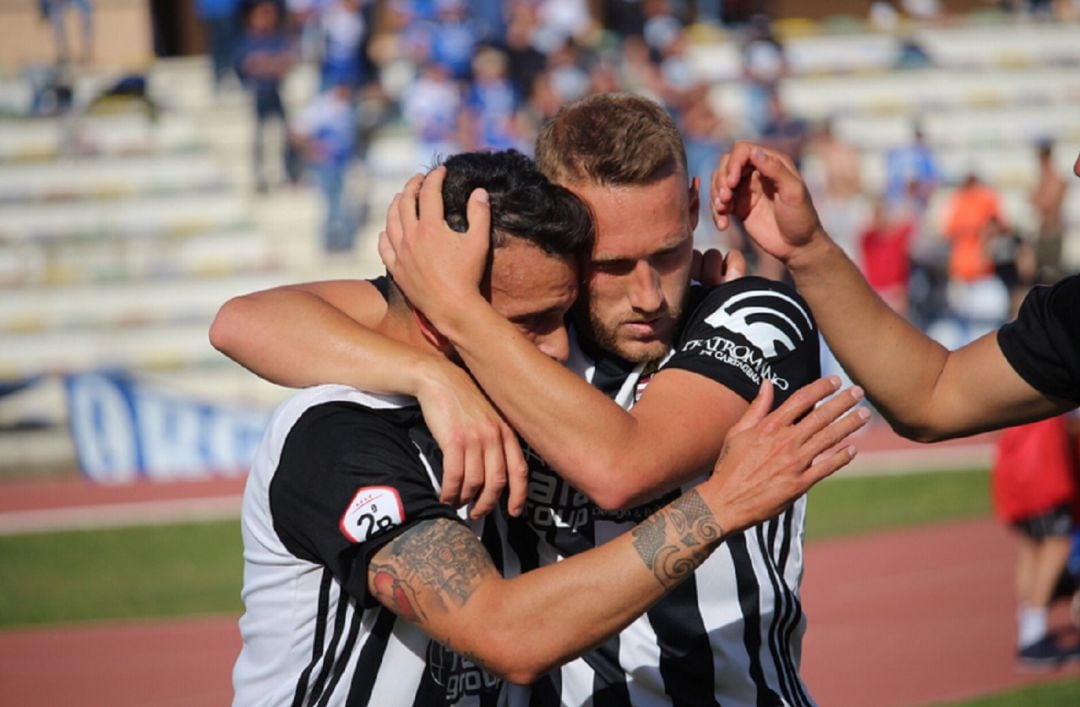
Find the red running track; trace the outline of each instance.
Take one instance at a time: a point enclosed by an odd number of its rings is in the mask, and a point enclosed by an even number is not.
[[[1014,548],[1009,535],[991,520],[982,520],[810,544],[803,598],[810,624],[804,651],[804,675],[818,703],[830,707],[919,705],[1001,691],[1033,681],[1080,676],[1080,666],[1048,673],[1026,674],[1015,671],[1012,652],[1013,618],[1011,570]],[[77,704],[87,707],[129,707],[227,704],[231,698],[230,669],[240,645],[234,617],[54,627],[0,632],[0,680],[7,703],[27,706]],[[1058,625],[1068,620],[1059,613],[1054,616]]]

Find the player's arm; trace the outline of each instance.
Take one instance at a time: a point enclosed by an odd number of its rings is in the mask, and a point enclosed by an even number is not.
[[[820,381],[790,399],[774,413],[765,414],[771,404],[771,389],[768,385],[737,426],[712,477],[650,516],[632,531],[587,552],[512,579],[502,579],[474,534],[453,520],[426,520],[406,530],[375,553],[367,569],[368,589],[377,600],[442,643],[512,682],[526,683],[579,654],[621,629],[694,571],[727,536],[778,514],[816,482],[852,459],[851,447],[831,452],[812,465],[812,461],[864,423],[865,414],[840,415],[859,400],[858,391],[845,391],[794,425],[796,419],[835,388],[835,382]]]
[[[857,268],[823,230],[801,177],[787,158],[747,143],[739,143],[721,162],[712,180],[713,206],[718,227],[725,228],[737,217],[761,248],[785,262],[833,352],[853,379],[865,387],[869,397],[897,431],[919,441],[932,441],[1028,421],[1070,409],[1070,403],[1045,396],[1022,379],[1006,359],[992,333],[951,353],[897,314],[876,295]]]
[[[339,280],[278,287],[232,298],[219,309],[210,330],[210,341],[215,348],[266,380],[294,388],[335,382],[372,392],[410,395],[417,398],[444,455],[443,501],[457,505],[475,501],[474,515],[490,512],[508,484],[510,512],[517,514],[524,503],[526,467],[516,436],[465,371],[441,355],[425,352],[370,331],[386,312],[386,301],[374,285],[364,280]]]
[[[603,508],[622,508],[658,495],[697,477],[713,463],[721,449],[724,435],[746,408],[746,399],[717,382],[686,371],[665,371],[655,377],[642,401],[629,413],[565,368],[544,356],[518,330],[495,311],[476,288],[486,263],[487,241],[470,232],[464,235],[451,232],[443,220],[441,192],[444,170],[436,169],[422,180],[412,179],[389,210],[387,229],[380,239],[380,253],[399,285],[452,343],[476,379],[514,427],[544,459],[566,479]],[[487,212],[473,198],[469,206],[470,224],[482,224],[477,233],[487,232]]]

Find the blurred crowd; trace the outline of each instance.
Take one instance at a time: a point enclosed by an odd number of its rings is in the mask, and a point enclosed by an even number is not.
[[[864,156],[826,121],[813,122],[786,107],[780,85],[791,74],[781,36],[758,0],[370,0],[195,0],[195,13],[205,26],[215,92],[249,91],[254,114],[253,183],[261,194],[274,189],[279,173],[285,182],[308,181],[319,188],[325,205],[321,239],[326,252],[350,252],[369,209],[348,185],[350,173],[362,172],[372,135],[386,125],[406,126],[414,154],[394,157],[420,171],[441,157],[465,150],[514,148],[530,155],[538,128],[565,104],[592,93],[619,90],[649,95],[669,109],[684,135],[690,175],[707,188],[713,167],[735,139],[751,139],[787,153],[804,173],[823,222],[889,304],[948,345],[959,345],[1003,322],[1026,287],[1062,277],[1063,206],[1068,182],[1056,171],[1052,143],[1031,145],[1040,167],[1029,201],[1037,223],[1034,232],[1020,232],[995,186],[973,172],[960,184],[946,184],[933,147],[916,123],[909,143],[894,145],[885,155],[886,182],[881,194],[870,194],[861,173]],[[741,110],[737,116],[723,113],[691,54],[693,45],[712,41],[734,43],[739,53]],[[704,197],[696,236],[699,247],[741,248],[761,275],[783,277],[783,269],[736,232],[716,233]],[[89,61],[92,44],[91,1],[47,0],[41,13],[56,22],[58,58],[62,64],[77,55],[62,31],[64,13],[78,13],[84,33],[78,57]],[[887,32],[903,16],[929,22],[943,10],[936,0],[873,2],[865,22]],[[318,93],[292,115],[282,95],[284,81],[298,64],[317,67]],[[931,58],[908,36],[897,59],[897,70],[928,65]],[[1073,8],[1077,3],[1011,2],[1002,6],[1038,17]],[[62,103],[63,95],[43,93],[43,105]],[[280,168],[271,168],[266,155],[272,144]],[[276,131],[286,139],[267,140]]]

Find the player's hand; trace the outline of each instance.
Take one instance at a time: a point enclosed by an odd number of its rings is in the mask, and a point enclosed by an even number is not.
[[[724,448],[709,480],[702,484],[719,523],[727,533],[740,531],[776,516],[802,495],[814,484],[849,463],[855,454],[854,446],[840,443],[867,422],[870,413],[863,407],[845,416],[863,398],[863,391],[857,387],[848,388],[806,414],[817,403],[836,391],[840,384],[838,377],[828,377],[804,386],[773,412],[768,412],[773,400],[772,383],[766,379],[750,407],[728,433]]]
[[[711,203],[714,220],[720,230],[730,227],[732,218],[739,219],[750,236],[764,250],[785,263],[802,248],[810,244],[813,238],[825,235],[805,184],[788,155],[745,142],[739,142],[722,158],[711,179]]]
[[[445,167],[438,167],[426,176],[418,175],[409,180],[402,192],[395,196],[388,210],[386,228],[380,235],[378,248],[380,256],[394,280],[415,307],[426,315],[437,328],[451,312],[461,313],[481,304],[479,285],[485,269],[490,239],[490,210],[486,191],[478,189],[471,194],[467,206],[468,231],[464,234],[453,231],[445,220],[442,189],[446,173]]]
[[[703,252],[694,249],[693,256],[691,278],[707,286],[714,286],[741,278],[746,274],[746,262],[742,253],[737,250],[730,250],[726,256],[720,251],[716,249],[709,249]]]
[[[520,515],[525,503],[527,479],[527,468],[517,436],[464,369],[443,358],[433,358],[420,378],[417,394],[428,427],[443,453],[443,470],[440,500],[456,508],[471,503],[470,516],[479,518],[493,510],[500,500],[504,490],[508,490],[508,508],[511,515]]]

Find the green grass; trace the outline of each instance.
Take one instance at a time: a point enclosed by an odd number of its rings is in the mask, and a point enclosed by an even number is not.
[[[1058,682],[1044,683],[969,701],[949,703],[949,707],[1063,707],[1080,705],[1080,677]]]
[[[238,521],[0,537],[0,627],[73,621],[241,612],[242,549]],[[836,478],[811,491],[807,534],[814,539],[988,514],[987,472],[942,472],[896,476]]]
[[[898,475],[835,477],[824,482],[810,490],[807,515],[807,538],[813,540],[844,535],[851,535],[892,528],[986,516],[990,513],[989,476],[987,470],[918,473]]]
[[[0,626],[91,620],[241,612],[242,546],[238,521],[220,522],[0,537]]]

